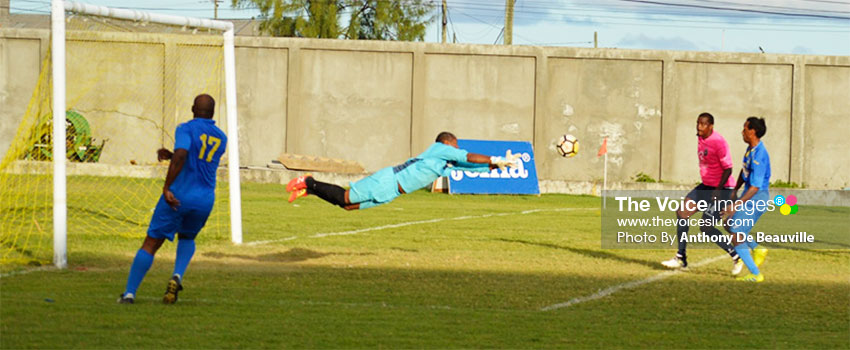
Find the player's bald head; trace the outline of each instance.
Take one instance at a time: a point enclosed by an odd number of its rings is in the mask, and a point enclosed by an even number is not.
[[[210,95],[206,94],[199,94],[194,100],[192,108],[193,113],[195,118],[199,118],[210,119],[213,117],[215,108],[215,101]]]

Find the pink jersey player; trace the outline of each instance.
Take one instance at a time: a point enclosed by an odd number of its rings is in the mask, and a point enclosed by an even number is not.
[[[690,223],[688,219],[699,210],[696,206],[698,202],[702,202],[709,207],[704,210],[700,224],[700,229],[708,237],[718,237],[724,235],[715,226],[714,222],[721,219],[720,212],[724,208],[718,200],[727,200],[733,196],[734,178],[731,174],[733,165],[729,151],[728,143],[718,132],[714,131],[714,117],[709,113],[701,113],[697,119],[696,127],[698,143],[698,153],[700,172],[702,182],[687,194],[685,200],[688,205],[676,212],[677,222],[677,234],[678,250],[676,256],[669,260],[662,261],[662,265],[671,268],[687,268],[687,257],[686,253]],[[715,240],[716,244],[730,255],[733,262],[732,274],[736,275],[742,271],[743,263],[732,245],[728,242],[720,240]]]
[[[720,185],[721,177],[724,170],[732,168],[733,163],[730,155],[728,143],[717,131],[713,131],[709,136],[705,138],[698,136],[698,152],[700,173],[703,185],[714,187],[725,187],[730,188],[735,186],[734,176],[729,176],[725,184]]]

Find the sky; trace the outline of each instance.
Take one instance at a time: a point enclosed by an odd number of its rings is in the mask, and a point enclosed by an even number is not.
[[[850,0],[556,0],[515,0],[513,35],[513,45],[593,47],[594,31],[598,37],[598,46],[610,48],[702,51],[755,52],[850,56]],[[501,44],[505,9],[505,0],[447,0],[449,17],[448,42],[483,44]],[[205,18],[213,18],[213,0],[85,0],[94,4]],[[46,13],[49,9],[49,0],[11,0],[12,13]],[[226,0],[219,5],[219,18],[245,18],[260,17],[257,9],[234,9]],[[433,1],[435,20],[428,26],[425,42],[441,42],[440,0]]]

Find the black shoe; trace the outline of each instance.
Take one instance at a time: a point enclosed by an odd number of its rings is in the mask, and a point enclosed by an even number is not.
[[[178,292],[183,290],[182,284],[181,284],[179,279],[176,274],[170,279],[168,283],[166,292],[163,298],[163,303],[168,304],[174,304],[178,299]]]
[[[127,295],[122,293],[117,301],[117,303],[122,304],[133,304],[134,302],[134,296],[131,294]]]

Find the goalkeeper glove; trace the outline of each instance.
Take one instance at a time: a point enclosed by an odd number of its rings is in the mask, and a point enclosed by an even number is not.
[[[506,167],[518,167],[518,155],[511,155],[509,150],[505,157],[497,156],[491,156],[490,161],[491,164],[497,166],[500,170],[505,170]]]
[[[510,150],[506,151],[505,159],[513,163],[512,167],[519,167],[521,159],[521,154],[512,154]]]
[[[493,165],[497,166],[499,169],[504,170],[506,166],[512,165],[512,162],[507,161],[505,158],[498,156],[491,156],[490,159],[490,164]]]

